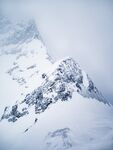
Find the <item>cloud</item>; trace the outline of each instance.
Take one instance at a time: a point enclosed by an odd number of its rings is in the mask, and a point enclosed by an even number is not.
[[[54,58],[56,60],[66,56],[70,56],[74,58],[81,66],[91,77],[97,86],[106,98],[112,102],[113,102],[113,74],[113,63],[112,59],[113,53],[113,41],[112,43],[113,35],[113,2],[109,0],[110,1],[73,1],[75,0],[67,1],[49,1],[43,2],[38,3],[37,8],[35,13],[34,13],[37,20],[37,25],[44,41],[47,47],[49,52]]]
[[[98,87],[105,97],[113,103],[113,74],[113,63],[112,59],[113,53],[113,41],[112,43],[113,35],[113,2],[109,0],[107,1],[76,1],[72,0],[68,1],[60,0],[55,1],[49,0],[44,1],[36,0],[31,1],[25,0],[16,1],[12,0],[5,0],[1,2],[1,11],[7,14],[12,14],[13,17],[21,16],[26,15],[36,18],[37,25],[43,40],[46,45],[48,49],[49,54],[56,60],[66,56],[70,56],[74,58],[81,66],[90,76]]]

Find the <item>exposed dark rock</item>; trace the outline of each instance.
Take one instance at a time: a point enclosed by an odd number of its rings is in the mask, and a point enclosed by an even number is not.
[[[55,103],[59,100],[64,101],[66,101],[72,98],[73,91],[76,89],[76,91],[80,94],[85,97],[91,97],[96,99],[105,103],[107,103],[104,99],[101,94],[98,90],[94,85],[90,78],[86,75],[87,77],[87,82],[90,84],[86,85],[85,86],[83,82],[84,76],[82,73],[82,71],[78,65],[78,64],[75,63],[73,59],[69,58],[68,58],[64,60],[58,65],[58,68],[53,71],[47,81],[46,79],[45,79],[41,86],[36,89],[32,92],[26,95],[25,99],[19,104],[17,105],[12,106],[12,108],[10,112],[6,113],[7,112],[7,108],[5,108],[4,113],[1,119],[8,119],[8,121],[13,122],[17,121],[19,117],[20,118],[29,113],[29,107],[34,106],[35,108],[35,114],[43,112],[47,109],[50,104]],[[18,110],[19,105],[22,105],[25,104],[20,113]],[[47,75],[43,74],[43,78],[44,77]],[[86,76],[85,79],[86,81]],[[52,75],[52,79],[51,77]],[[25,106],[26,104],[26,108]]]

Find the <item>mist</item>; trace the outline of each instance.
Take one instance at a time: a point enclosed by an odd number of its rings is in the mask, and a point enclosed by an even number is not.
[[[73,0],[67,1],[61,0],[53,1],[55,0],[29,1],[29,2],[25,0],[20,2],[11,0],[13,1],[6,2],[8,1],[1,2],[1,10],[5,10],[9,15],[9,12],[13,14],[15,13],[14,17],[17,17],[17,14],[21,15],[26,14],[35,18],[39,31],[44,42],[48,50],[48,52],[53,58],[56,61],[61,58],[68,56],[74,58],[76,62],[78,62],[81,67],[87,72],[94,82],[98,88],[103,94],[106,99],[113,103],[113,78],[112,80],[113,72],[113,60],[112,62],[113,51],[113,4],[112,0],[105,1],[98,0],[100,1],[79,1]]]
[[[47,48],[49,55],[53,58],[54,62],[67,56],[72,57],[91,78],[96,86],[106,99],[113,104],[113,57],[113,0],[94,0],[96,1],[88,0],[85,1],[81,0],[26,0],[19,0],[21,1],[13,0],[0,0],[0,14],[10,15],[15,21],[19,19],[19,17],[29,17],[34,19],[36,23],[38,29],[43,42]],[[0,124],[0,129],[1,133],[0,140],[0,148],[5,150],[10,149],[38,149],[44,144],[39,141],[43,140],[41,138],[45,136],[46,131],[54,131],[58,128],[64,128],[64,125],[70,125],[70,122],[75,128],[78,133],[78,131],[82,132],[81,128],[86,131],[86,126],[88,125],[94,127],[97,127],[97,132],[93,135],[99,136],[101,131],[102,135],[107,135],[103,141],[97,142],[98,138],[96,140],[94,144],[95,147],[99,144],[110,149],[113,145],[110,145],[110,148],[108,147],[109,143],[112,144],[113,135],[112,126],[112,111],[110,115],[109,114],[106,105],[102,104],[102,109],[101,107],[101,103],[94,101],[84,101],[84,97],[82,102],[82,97],[77,97],[75,94],[73,101],[64,103],[59,103],[44,113],[39,118],[38,125],[33,127],[27,134],[23,134],[24,130],[34,122],[35,116],[33,117],[32,112],[30,117],[26,119],[22,120],[14,125],[5,122]],[[1,104],[6,105],[6,102],[10,104],[12,100],[17,99],[16,83],[11,86],[11,91],[7,87],[7,82],[9,87],[11,83],[1,79],[1,91],[5,91],[1,93]],[[98,124],[92,120],[97,117],[99,126],[92,126]],[[87,142],[87,138],[89,135],[89,131],[84,138],[81,133],[81,135]],[[104,117],[104,110],[106,109],[107,114]],[[94,114],[90,112],[93,107]],[[3,112],[0,105],[0,112]],[[100,126],[102,123],[102,130],[101,130]],[[8,62],[7,58],[4,62]],[[87,111],[89,109],[89,113],[89,117]],[[109,131],[109,135],[105,134]],[[106,122],[107,118],[110,121]],[[99,121],[103,118],[102,122]],[[91,141],[86,143],[90,144]],[[80,118],[80,122],[76,122],[79,120]],[[108,109],[111,110],[110,106]],[[74,119],[77,118],[77,121]],[[70,121],[68,119],[70,117]],[[9,96],[8,91],[10,94]]]
[[[37,5],[37,13],[35,13],[37,21],[37,25],[39,29],[41,35],[47,47],[49,54],[56,60],[64,57],[69,56],[75,59],[75,61],[79,63],[82,68],[87,72],[101,92],[102,92],[106,99],[113,103],[113,67],[113,63],[112,59],[113,53],[113,1],[76,1],[72,0],[70,1],[47,1],[45,4],[43,1]]]

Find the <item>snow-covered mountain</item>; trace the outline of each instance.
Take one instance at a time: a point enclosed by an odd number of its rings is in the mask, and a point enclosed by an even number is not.
[[[83,97],[94,98],[106,104],[107,103],[108,103],[103,97],[96,87],[95,88],[94,84],[88,76],[75,62],[72,58],[66,58],[53,64],[50,70],[51,71],[46,74],[42,74],[42,78],[44,78],[44,80],[40,86],[33,90],[33,92],[27,94],[23,100],[18,103],[18,102],[13,106],[12,106],[11,110],[7,107],[5,108],[4,113],[2,117],[2,119],[8,119],[9,122],[14,122],[18,120],[19,118],[24,116],[25,115],[29,114],[29,109],[34,106],[35,112],[35,114],[43,112],[47,109],[50,104],[55,103],[60,100],[62,101],[66,101],[72,98],[73,94],[73,92],[77,92],[83,96]]]
[[[37,29],[34,21],[25,17],[24,19],[20,18],[17,20],[12,19],[14,18],[3,17],[2,15],[0,22],[1,27],[0,32],[0,47],[1,73],[1,84],[3,83],[2,82],[7,81],[7,77],[13,80],[13,82],[11,81],[12,83],[16,84],[15,89],[17,86],[18,93],[19,91],[19,96],[21,95],[22,96],[23,94],[23,97],[29,92],[35,88],[42,83],[42,79],[41,77],[43,73],[46,73],[51,66],[52,64],[52,60],[48,54],[46,48],[43,43],[42,44],[41,38]],[[44,67],[47,65],[49,67]],[[9,80],[8,83],[10,82]]]
[[[34,20],[26,18],[21,18],[15,19],[2,16],[0,18],[0,62],[1,66],[0,79],[1,90],[0,95],[0,114],[1,118],[0,127],[0,149],[5,150],[9,149],[14,150],[26,149],[31,150],[31,149],[38,150],[46,149],[51,150],[63,150],[67,149],[72,150],[113,150],[113,121],[112,116],[113,112],[113,108],[103,96],[99,90],[95,86],[93,82],[85,72],[72,58],[68,57],[58,61],[54,62],[48,54],[46,48],[43,43],[40,35]]]

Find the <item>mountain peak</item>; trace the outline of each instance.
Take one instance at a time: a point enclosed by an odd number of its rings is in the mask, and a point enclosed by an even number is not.
[[[76,63],[74,59],[70,57],[66,57],[66,58],[60,60],[53,65],[53,70],[52,68],[51,75],[49,76],[53,76],[56,77],[56,79],[58,75],[61,76],[61,77],[64,81],[65,82],[71,83],[74,87],[74,88],[76,87],[77,88],[77,92],[80,94],[85,97],[89,97],[94,98],[100,101],[104,101],[102,102],[107,103],[107,101],[105,99],[95,86],[93,82],[88,75],[89,74],[86,74],[84,70],[77,64],[79,63]],[[56,80],[55,78],[53,79]]]
[[[29,108],[33,106],[34,106],[35,110],[35,114],[39,114],[43,112],[47,109],[50,104],[55,103],[60,100],[63,101],[67,101],[71,99],[74,91],[75,92],[76,92],[84,97],[91,98],[102,102],[106,104],[108,104],[108,103],[104,98],[102,95],[95,86],[91,79],[88,76],[79,66],[72,58],[68,57],[59,61],[54,64],[53,65],[52,71],[46,74],[42,74],[43,81],[41,85],[35,89],[31,93],[27,94],[23,100],[19,103],[17,103],[9,109],[10,108],[5,108],[4,113],[1,119],[8,119],[9,122],[14,122],[18,120],[19,118],[24,116],[25,115],[29,114]]]

